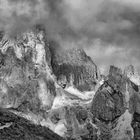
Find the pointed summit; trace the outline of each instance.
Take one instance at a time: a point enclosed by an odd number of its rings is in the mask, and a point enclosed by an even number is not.
[[[57,52],[53,57],[52,63],[53,71],[57,78],[60,83],[64,83],[64,80],[67,86],[69,85],[73,85],[77,88],[82,91],[88,91],[94,89],[100,76],[99,73],[97,66],[94,63],[92,59],[88,56],[87,55],[83,49],[82,49],[72,48],[74,49],[69,49]]]

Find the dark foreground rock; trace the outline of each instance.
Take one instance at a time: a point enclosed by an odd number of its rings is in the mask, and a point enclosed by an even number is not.
[[[134,130],[134,139],[136,140],[140,140],[140,114],[136,113],[134,113],[133,117],[132,126]]]
[[[43,126],[33,124],[29,121],[10,112],[9,111],[0,109],[0,140],[63,140],[63,138],[62,138],[56,134],[52,131],[45,127],[41,127]]]

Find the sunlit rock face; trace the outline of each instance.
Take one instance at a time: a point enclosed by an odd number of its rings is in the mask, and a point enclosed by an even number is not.
[[[51,108],[55,96],[56,96],[54,76],[53,77],[51,66],[51,54],[45,40],[45,35],[44,31],[37,28],[27,32],[11,40],[4,36],[3,37],[0,43],[1,47],[0,56],[0,80],[1,96],[0,101],[1,107],[8,108],[15,108],[21,110],[27,110],[36,112],[40,110],[49,109]]]
[[[138,72],[134,66],[132,65],[130,65],[126,67],[124,71],[124,73],[131,81],[137,85],[140,85],[140,76]]]
[[[85,52],[81,49],[77,49],[73,48],[74,49],[69,49],[62,51],[56,52],[53,57],[52,64],[53,69],[56,76],[59,82],[59,84],[63,86],[68,85],[73,85],[81,91],[89,91],[94,89],[97,83],[99,78],[100,78],[98,69],[96,65],[94,63],[91,58],[87,56]]]

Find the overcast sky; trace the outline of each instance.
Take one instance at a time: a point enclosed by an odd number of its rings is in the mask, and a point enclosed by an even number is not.
[[[48,38],[56,40],[63,48],[80,47],[85,49],[88,55],[89,55],[93,58],[94,62],[98,65],[102,72],[106,72],[110,65],[115,65],[121,67],[131,64],[140,68],[140,62],[139,64],[140,56],[140,0],[0,0],[0,29],[6,31],[11,37],[17,34],[29,29],[35,24],[43,24],[47,31]]]

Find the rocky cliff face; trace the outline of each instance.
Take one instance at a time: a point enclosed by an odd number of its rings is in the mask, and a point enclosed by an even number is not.
[[[133,129],[135,125],[133,124],[138,124],[135,113],[136,115],[137,113],[137,118],[139,113],[139,94],[140,96],[138,85],[134,84],[127,76],[123,74],[122,70],[117,68],[113,66],[111,66],[107,81],[105,81],[103,85],[99,88],[94,97],[92,102],[91,111],[93,114],[93,120],[96,125],[97,121],[97,119],[100,123],[104,124],[108,131],[107,132],[101,129],[100,136],[104,139],[119,140],[123,140],[125,139],[130,140],[134,137],[137,138],[139,137],[138,132],[139,128],[138,127],[134,129]],[[135,123],[134,119],[135,120],[137,121]]]
[[[134,83],[124,74],[122,70],[116,67],[112,66],[110,68],[109,74],[102,85],[99,88],[95,94],[91,103],[90,101],[89,104],[79,104],[79,107],[75,104],[68,106],[68,105],[64,107],[63,111],[56,111],[58,115],[59,120],[54,117],[57,121],[56,125],[60,126],[60,123],[62,127],[62,121],[62,120],[66,122],[66,126],[63,126],[63,136],[70,139],[79,139],[86,140],[84,139],[90,140],[94,139],[113,140],[130,140],[134,138],[137,139],[139,138],[139,90],[138,86]]]
[[[56,52],[54,56],[53,57],[52,66],[55,74],[58,80],[61,85],[73,85],[81,91],[89,91],[94,89],[98,82],[99,77],[100,79],[99,71],[97,67],[94,63],[91,58],[87,56],[85,52],[81,49],[77,49],[73,48],[74,49],[70,49],[63,51]]]
[[[0,62],[1,62],[0,71],[0,79],[1,95],[1,99],[0,101],[1,107],[8,108],[14,108],[22,110],[38,111],[47,108],[49,109],[52,106],[53,100],[56,94],[54,77],[52,73],[51,66],[51,54],[47,45],[45,41],[45,36],[43,31],[40,31],[36,29],[36,30],[31,31],[23,34],[23,35],[11,40],[4,36],[3,37],[1,41]]]
[[[10,40],[6,35],[2,34],[0,40],[0,106],[4,109],[8,109],[8,111],[0,111],[2,118],[0,116],[0,133],[1,137],[7,139],[5,131],[12,134],[9,137],[13,138],[14,133],[11,128],[15,131],[17,131],[16,136],[21,134],[20,128],[24,131],[23,135],[28,139],[32,139],[34,134],[36,139],[52,139],[52,133],[56,139],[63,139],[51,132],[53,131],[67,140],[92,140],[96,139],[111,140],[131,140],[132,138],[139,139],[140,123],[140,103],[139,80],[139,76],[132,65],[130,66],[123,71],[115,66],[110,66],[109,76],[100,76],[99,71],[96,65],[86,54],[83,49],[65,49],[67,50],[54,49],[46,39],[45,31],[41,28],[37,27]],[[33,122],[34,125],[19,122],[23,119],[18,116],[21,116]],[[30,129],[27,133],[24,130],[28,128]],[[34,133],[30,127],[31,125],[34,129]],[[51,129],[52,131],[46,129],[46,127]],[[23,127],[19,127],[21,123]],[[47,134],[43,134],[45,130]],[[12,113],[16,114],[14,117]]]
[[[133,65],[130,65],[125,68],[124,73],[129,79],[137,85],[140,85],[140,77],[139,73],[136,69],[136,67],[135,69]]]
[[[88,57],[84,51],[80,49],[69,50],[64,52],[60,55],[58,52],[52,53],[49,45],[46,39],[45,31],[39,28],[35,28],[25,33],[10,40],[5,34],[2,34],[0,42],[0,104],[1,108],[8,109],[18,116],[21,116],[33,122],[37,125],[41,125],[45,127],[48,127],[56,133],[66,138],[72,138],[76,139],[82,137],[89,137],[88,129],[92,128],[86,121],[88,117],[87,116],[88,114],[85,107],[81,106],[92,99],[93,95],[87,98],[85,91],[92,90],[94,89],[98,81],[99,77],[97,66],[93,62],[90,57]],[[7,124],[6,125],[6,130],[13,135],[11,128],[14,124],[18,126],[14,129],[16,132],[19,127],[17,119],[17,124],[12,122]],[[3,127],[5,130],[5,124],[2,128],[1,136],[2,136],[4,140],[6,133],[3,132]],[[71,86],[73,91],[64,89],[64,87],[68,87]],[[55,112],[61,111],[61,115],[57,116]],[[37,136],[38,139],[44,138],[40,136]],[[71,113],[68,118],[67,113]],[[49,138],[46,133],[45,138]],[[1,119],[0,123],[3,123]],[[60,104],[60,106],[56,105]],[[9,119],[11,119],[9,115]]]

